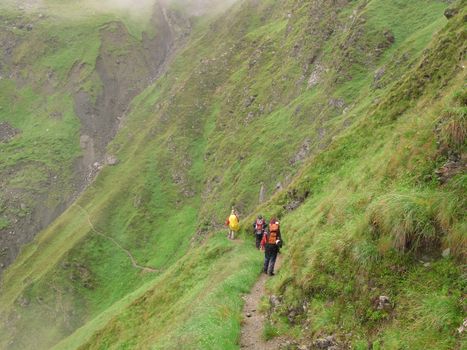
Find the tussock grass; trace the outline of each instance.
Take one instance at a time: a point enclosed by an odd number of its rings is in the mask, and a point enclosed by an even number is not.
[[[268,341],[279,335],[279,333],[275,326],[268,321],[266,321],[264,325],[263,331],[263,335],[264,340]]]
[[[455,150],[465,152],[467,144],[467,107],[464,106],[450,109],[445,111],[442,116],[440,122],[440,140],[444,143],[445,147]]]
[[[436,245],[439,241],[439,234],[437,230],[435,219],[436,215],[434,211],[436,199],[432,198],[432,192],[428,195],[417,192],[415,193],[394,193],[388,194],[377,200],[368,208],[368,216],[369,224],[373,226],[376,234],[387,235],[391,237],[393,243],[393,247],[401,251],[413,250],[416,251],[424,247]]]

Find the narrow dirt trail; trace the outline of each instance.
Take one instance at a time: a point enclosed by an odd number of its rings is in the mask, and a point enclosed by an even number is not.
[[[258,280],[253,287],[250,293],[244,297],[245,303],[243,310],[243,316],[244,316],[241,333],[240,346],[241,349],[254,350],[275,350],[279,349],[281,338],[274,338],[268,342],[263,339],[263,328],[266,320],[266,316],[260,313],[259,310],[261,299],[266,293],[265,287],[266,283],[269,278],[275,278],[262,273]],[[275,267],[276,274],[281,264],[281,257],[279,254],[278,256]]]
[[[77,207],[86,215],[88,223],[92,231],[98,235],[105,238],[110,241],[118,248],[126,254],[129,258],[134,268],[140,269],[144,272],[160,272],[160,270],[156,269],[146,266],[139,265],[134,257],[131,252],[127,249],[121,246],[115,239],[111,237],[106,235],[100,231],[95,228],[90,218],[88,211],[81,206],[77,204],[72,204]]]

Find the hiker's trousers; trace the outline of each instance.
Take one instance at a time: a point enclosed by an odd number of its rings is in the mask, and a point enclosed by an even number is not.
[[[260,246],[263,235],[262,233],[259,234],[255,233],[256,244],[256,248],[259,249],[260,249]]]
[[[265,258],[263,270],[266,273],[270,274],[274,273],[274,267],[279,249],[277,245],[273,244],[266,244],[265,247]]]

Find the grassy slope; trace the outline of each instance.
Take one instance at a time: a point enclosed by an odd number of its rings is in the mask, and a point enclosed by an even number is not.
[[[400,234],[420,234],[416,223],[424,221],[429,229],[434,216],[442,220],[432,231],[456,243],[464,220],[460,215],[462,187],[440,187],[428,177],[440,163],[434,143],[433,124],[445,105],[455,104],[450,96],[463,82],[454,78],[438,97],[434,93],[443,81],[416,85],[421,52],[428,44],[434,31],[446,25],[441,13],[445,5],[434,1],[422,1],[407,5],[390,1],[374,0],[360,10],[358,1],[337,14],[335,7],[314,8],[313,3],[271,2],[238,6],[235,13],[211,25],[209,34],[194,36],[192,45],[176,59],[167,75],[137,98],[127,124],[110,147],[118,154],[121,164],[105,170],[78,202],[90,212],[93,224],[131,250],[139,263],[164,269],[159,275],[143,274],[132,268],[127,257],[108,241],[90,232],[85,215],[74,206],[29,247],[5,276],[8,287],[2,292],[1,305],[9,305],[22,296],[33,302],[26,308],[16,308],[22,316],[21,327],[37,330],[29,339],[18,334],[14,348],[28,347],[32,341],[46,348],[84,323],[82,327],[57,348],[134,348],[138,343],[141,348],[236,348],[241,304],[239,296],[254,282],[260,258],[250,246],[226,243],[220,235],[202,235],[223,221],[226,208],[235,203],[244,215],[255,208],[261,181],[271,196],[278,181],[291,182],[293,191],[281,192],[261,209],[268,214],[281,214],[288,244],[284,270],[274,287],[285,296],[284,311],[310,300],[309,315],[300,315],[301,320],[312,319],[311,335],[354,329],[353,344],[372,337],[387,347],[448,347],[459,341],[449,337],[455,324],[460,322],[458,273],[454,261],[436,261],[428,271],[416,263],[415,255],[397,253],[390,247]],[[397,306],[397,313],[390,316],[371,311],[370,299],[380,293],[388,293]],[[306,89],[306,81],[313,68],[312,57],[328,68],[317,88]],[[306,138],[310,139],[312,152],[318,153],[300,171],[301,162],[290,163]],[[319,37],[336,15],[344,24],[355,8],[358,15],[351,27],[337,27],[331,37]],[[449,78],[455,75],[455,56],[437,57],[433,53],[430,74],[445,60],[450,68],[442,67]],[[375,68],[386,64],[385,89],[373,91],[370,86]],[[312,195],[297,211],[289,214],[281,206],[302,198],[307,191]],[[378,54],[386,28],[394,32],[395,44]],[[343,99],[350,108],[345,113],[329,105],[329,96]],[[45,316],[54,326],[40,327],[37,315],[47,307],[51,309]],[[296,335],[309,335],[281,322],[276,322],[281,331]],[[426,280],[434,280],[429,297],[419,298],[427,292],[417,285]],[[191,237],[199,237],[204,243],[189,250]],[[459,28],[452,24],[445,35],[453,35]],[[392,11],[399,21],[393,22],[384,15]],[[442,325],[427,331],[427,324]],[[411,337],[409,331],[420,334],[419,338]],[[455,203],[445,212],[447,201]],[[405,94],[417,88],[416,96]],[[392,223],[401,230],[391,231]],[[399,268],[406,269],[401,279]],[[307,14],[322,11],[316,17]],[[405,114],[398,108],[400,100]]]
[[[52,209],[68,200],[77,189],[73,185],[76,180],[73,173],[77,158],[82,155],[79,143],[80,129],[81,125],[74,111],[73,93],[81,88],[96,98],[102,89],[101,82],[93,77],[96,60],[99,54],[100,42],[99,28],[109,21],[119,19],[125,22],[134,35],[141,37],[141,33],[149,21],[103,12],[92,15],[84,11],[81,3],[63,4],[58,8],[55,2],[49,1],[38,9],[20,13],[11,0],[2,5],[2,38],[7,42],[14,41],[12,57],[7,59],[8,53],[3,52],[2,78],[0,82],[0,121],[5,121],[22,132],[9,142],[0,144],[2,159],[0,163],[0,173],[4,181],[4,190],[0,196],[0,220],[6,235],[12,221],[18,217],[23,218],[37,210],[37,201],[44,201],[45,206]],[[76,62],[83,63],[78,82],[71,82],[71,71]],[[34,26],[32,30],[18,29],[20,25],[26,26],[29,22]]]

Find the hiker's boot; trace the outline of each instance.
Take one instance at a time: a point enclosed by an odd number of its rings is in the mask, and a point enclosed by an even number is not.
[[[269,272],[268,274],[269,276],[273,276],[276,274],[273,272]]]

